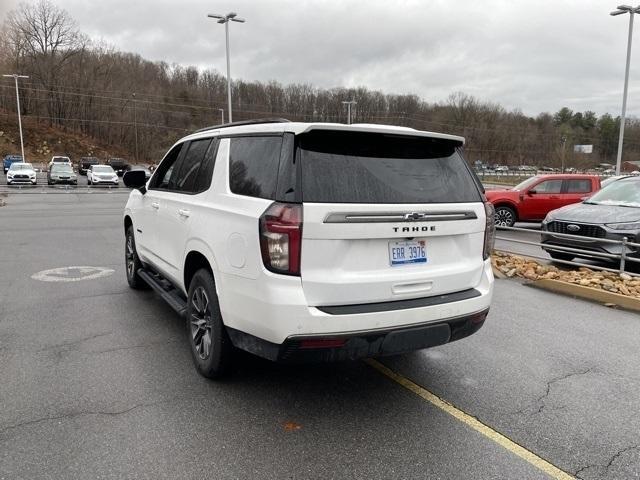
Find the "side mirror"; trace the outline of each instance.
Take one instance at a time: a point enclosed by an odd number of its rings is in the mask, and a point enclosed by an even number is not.
[[[146,190],[145,186],[146,184],[146,179],[145,172],[141,170],[133,170],[124,173],[123,178],[123,182],[127,187],[140,189],[141,193],[145,194]]]
[[[535,195],[537,193],[535,189],[530,189],[532,190],[528,190],[527,193],[529,195]]]

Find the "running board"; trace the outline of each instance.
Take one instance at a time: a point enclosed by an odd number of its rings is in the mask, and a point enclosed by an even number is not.
[[[157,275],[150,272],[142,268],[140,268],[137,272],[140,278],[144,280],[147,284],[167,302],[171,308],[177,312],[180,316],[185,317],[187,309],[187,304],[180,294],[178,290],[169,284],[168,282]]]

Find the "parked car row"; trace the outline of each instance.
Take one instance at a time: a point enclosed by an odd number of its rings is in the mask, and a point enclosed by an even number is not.
[[[47,185],[54,185],[65,184],[68,185],[78,185],[78,174],[74,171],[70,162],[60,160],[52,161],[50,166],[47,170]],[[21,162],[12,162],[7,171],[7,185],[37,185],[37,172],[31,163]],[[89,165],[86,172],[87,180],[87,185],[119,185],[119,178],[115,170],[109,165],[98,165]],[[132,166],[129,171],[140,171],[144,173],[144,177],[147,181],[152,174],[146,166]]]
[[[640,243],[640,177],[633,175],[611,177],[601,182],[598,176],[584,175],[539,175],[531,178],[508,190],[488,190],[485,195],[495,208],[495,221],[497,226],[510,227],[517,221],[541,221],[543,249],[554,259],[568,261],[578,257],[590,258],[588,254],[592,252],[620,255],[623,248],[621,244],[607,242],[606,240],[622,241],[624,237],[631,243]],[[628,256],[640,257],[640,249],[627,248]],[[563,247],[583,250],[584,254],[562,250]]]

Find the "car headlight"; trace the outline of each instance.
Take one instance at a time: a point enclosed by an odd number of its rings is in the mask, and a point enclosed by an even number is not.
[[[552,211],[547,214],[542,223],[545,224],[546,224],[552,221],[556,218],[555,213],[556,212]]]
[[[616,230],[621,230],[625,231],[630,230],[640,230],[640,221],[636,222],[620,223],[606,224],[604,225],[607,227]]]

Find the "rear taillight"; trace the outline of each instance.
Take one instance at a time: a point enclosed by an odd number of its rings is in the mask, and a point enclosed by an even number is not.
[[[485,202],[484,204],[486,216],[486,223],[484,239],[483,258],[485,260],[489,258],[492,252],[494,247],[496,231],[495,220],[495,208],[491,202]]]
[[[298,204],[273,203],[260,218],[259,223],[260,243],[263,262],[265,267],[272,272],[291,275],[300,275],[300,261],[302,234],[302,206]]]

